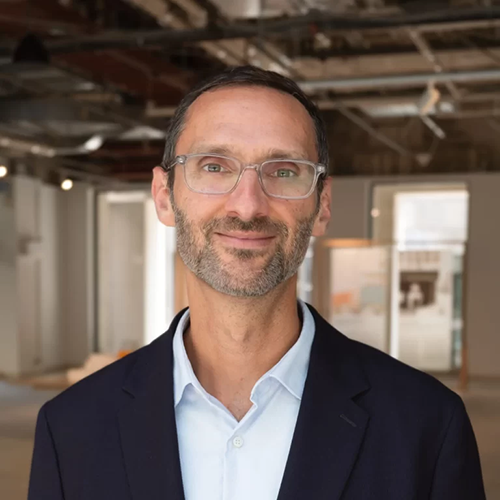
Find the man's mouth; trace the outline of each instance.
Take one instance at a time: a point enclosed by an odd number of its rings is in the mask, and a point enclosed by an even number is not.
[[[220,233],[216,232],[215,234],[223,243],[233,247],[249,249],[253,249],[264,248],[270,244],[275,239],[274,235],[260,233],[244,232],[236,232]]]

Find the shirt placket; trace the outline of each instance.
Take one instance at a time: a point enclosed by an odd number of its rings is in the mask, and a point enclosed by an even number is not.
[[[226,443],[226,449],[224,458],[223,479],[222,489],[223,495],[222,500],[235,500],[242,497],[239,487],[242,483],[239,479],[242,472],[242,468],[241,464],[245,455],[249,452],[247,440],[247,435],[251,426],[255,424],[259,414],[265,407],[277,389],[277,386],[273,384],[270,379],[261,382],[254,392],[251,399],[253,404],[249,411],[240,422],[236,424]]]

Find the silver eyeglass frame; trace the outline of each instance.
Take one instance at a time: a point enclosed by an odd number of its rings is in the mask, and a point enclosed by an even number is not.
[[[324,164],[311,162],[307,160],[287,159],[271,159],[255,164],[245,164],[236,158],[226,156],[212,153],[194,153],[192,154],[180,155],[176,156],[175,160],[167,166],[162,162],[161,166],[165,172],[172,170],[177,164],[185,166],[186,160],[192,157],[207,156],[215,158],[219,158],[238,162],[242,168],[234,186],[229,191],[217,192],[204,192],[193,189],[189,184],[186,177],[186,170],[184,167],[184,178],[186,185],[191,191],[199,194],[214,195],[222,195],[229,194],[235,190],[239,184],[244,173],[248,169],[253,169],[257,171],[260,186],[265,194],[270,197],[289,200],[298,200],[308,198],[314,191],[317,185],[318,180],[321,175],[327,176],[327,169]],[[262,177],[262,165],[272,162],[296,162],[306,164],[315,168],[315,176],[311,188],[307,194],[299,197],[290,197],[271,194],[265,189]]]

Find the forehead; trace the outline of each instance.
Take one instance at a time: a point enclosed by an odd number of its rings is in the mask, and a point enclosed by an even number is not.
[[[291,95],[272,89],[261,87],[247,87],[234,86],[219,89],[202,94],[191,106],[187,113],[183,130],[177,143],[176,154],[184,154],[189,153],[203,145],[224,146],[244,156],[256,155],[261,151],[276,149],[287,151],[297,151],[313,160],[317,158],[314,125],[312,119],[302,104]]]

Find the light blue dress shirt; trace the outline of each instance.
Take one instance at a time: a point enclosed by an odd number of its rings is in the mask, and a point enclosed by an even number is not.
[[[297,341],[278,363],[260,378],[252,389],[250,398],[253,405],[240,422],[216,399],[203,388],[195,375],[185,349],[183,334],[189,319],[189,309],[182,317],[175,332],[173,342],[174,368],[174,402],[182,476],[186,500],[276,500],[281,483],[292,440],[308,369],[311,348],[315,332],[314,320],[307,306],[299,300],[303,316],[302,330]]]

